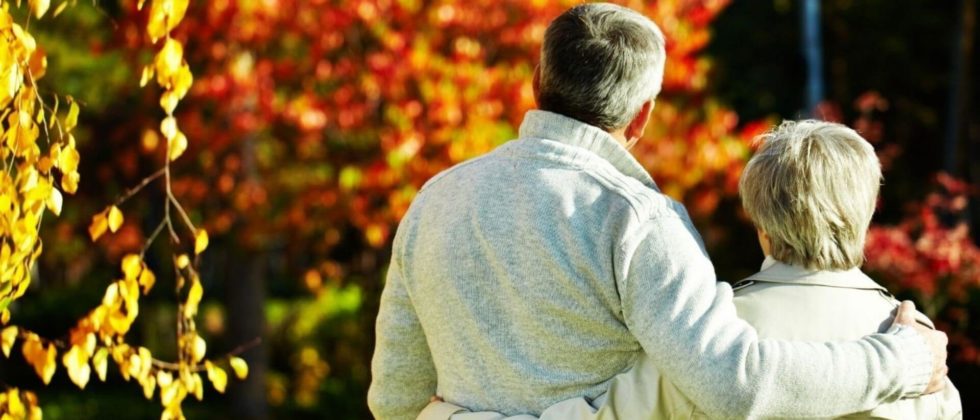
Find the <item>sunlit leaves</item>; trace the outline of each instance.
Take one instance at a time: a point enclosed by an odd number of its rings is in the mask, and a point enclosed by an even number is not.
[[[123,222],[123,216],[120,210],[115,206],[110,206],[107,212],[107,222],[109,230],[114,233],[120,228]]]
[[[5,357],[9,357],[10,352],[11,348],[15,342],[19,331],[17,326],[7,326],[0,334],[0,339],[2,339],[2,350]]]
[[[209,361],[205,361],[205,365],[209,381],[210,381],[217,392],[224,393],[227,383],[228,378],[225,370],[213,364]]]
[[[30,271],[43,248],[38,233],[44,210],[60,216],[64,199],[62,192],[72,194],[77,190],[80,177],[77,171],[80,159],[72,132],[78,112],[78,105],[69,97],[71,108],[63,120],[57,111],[58,97],[53,95],[55,107],[49,107],[36,89],[38,79],[45,75],[47,60],[43,50],[27,29],[14,22],[9,12],[10,3],[4,2],[0,10],[0,311],[24,293],[31,280]],[[42,18],[47,12],[51,2],[46,0],[30,0],[28,5],[35,18]]]
[[[176,259],[176,264],[177,268],[182,269],[187,268],[190,264],[190,258],[185,254],[180,254]]]
[[[60,191],[56,188],[51,188],[51,192],[48,198],[45,202],[48,209],[57,216],[60,215],[63,203],[63,197]]]
[[[50,6],[50,0],[30,0],[29,3],[32,11],[35,17],[39,19],[45,14]]]
[[[98,349],[92,357],[91,362],[92,366],[101,382],[106,380],[107,365],[109,352],[108,349],[103,347]]]
[[[168,138],[168,157],[171,161],[175,160],[181,156],[186,150],[188,145],[188,141],[184,133],[177,131],[172,138]]]
[[[154,62],[158,83],[162,86],[166,87],[179,70],[183,61],[183,47],[180,42],[169,37],[165,42],[163,46],[157,54]]]
[[[79,109],[78,104],[72,101],[69,108],[69,111],[65,119],[64,125],[65,129],[69,131],[73,129],[77,125],[77,121],[79,114]]]
[[[116,232],[121,226],[124,220],[124,217],[119,209],[114,205],[108,207],[101,212],[93,216],[88,229],[89,234],[92,241],[96,241],[100,237],[107,231]]]
[[[38,404],[37,396],[32,392],[28,391],[21,391],[16,388],[8,388],[0,393],[0,413],[4,413],[3,419],[19,419],[40,420],[42,417],[42,411]]]
[[[133,254],[129,254],[122,258],[121,268],[126,280],[133,280],[137,279],[142,269],[142,262],[139,255]]]
[[[45,344],[36,334],[30,333],[24,339],[22,346],[22,351],[24,358],[34,369],[36,373],[46,385],[49,383],[55,372],[57,367],[56,361],[57,351],[54,344]]]
[[[53,13],[53,16],[57,17],[58,16],[63,12],[68,5],[68,0],[63,0],[56,8]]]
[[[195,237],[195,254],[199,254],[207,248],[209,243],[209,239],[207,231],[203,229],[199,229]]]
[[[149,20],[147,24],[147,32],[150,36],[153,42],[167,35],[183,18],[186,12],[188,4],[188,0],[152,0],[149,15]],[[141,0],[139,5],[142,6],[143,1]]]
[[[89,364],[89,355],[86,350],[74,344],[62,357],[62,362],[72,382],[76,384],[79,388],[84,389],[89,380],[91,371]]]
[[[175,252],[178,307],[178,356],[176,362],[158,362],[148,348],[128,344],[126,338],[140,312],[140,299],[151,291],[157,278],[142,257],[152,242],[151,238],[140,253],[126,254],[120,262],[121,277],[109,283],[99,304],[78,320],[65,339],[50,340],[16,326],[8,326],[0,332],[3,353],[7,357],[18,341],[24,358],[45,384],[49,384],[61,364],[69,380],[84,390],[95,371],[95,377],[105,382],[110,361],[117,365],[124,380],[137,382],[146,398],[151,400],[159,390],[163,418],[183,418],[181,403],[189,394],[200,400],[204,396],[203,373],[220,393],[227,387],[227,371],[205,359],[208,347],[194,323],[204,293],[196,269],[196,259],[209,245],[208,231],[196,228],[171,192],[169,172],[162,170],[92,217],[87,230],[92,241],[122,228],[126,218],[117,206],[136,194],[143,186],[167,173],[166,222],[173,246],[185,248]],[[23,294],[30,282],[32,266],[43,248],[37,234],[44,210],[59,216],[65,203],[63,193],[71,194],[78,190],[80,157],[72,131],[79,123],[80,107],[70,96],[65,104],[55,95],[52,106],[45,104],[35,86],[47,69],[47,58],[35,38],[9,16],[6,1],[0,8],[0,209],[0,319],[5,325],[11,316],[5,305]],[[147,16],[147,30],[157,47],[151,63],[142,68],[141,87],[153,80],[162,88],[159,104],[166,114],[158,130],[167,143],[167,162],[182,156],[189,147],[187,136],[182,132],[173,113],[195,81],[185,57],[183,44],[169,33],[184,18],[188,5],[188,0],[152,0]],[[12,389],[0,394],[0,413],[18,418],[41,416],[34,395]],[[187,253],[192,250],[179,240],[169,212],[179,214],[193,239],[193,261]],[[35,19],[50,15],[51,0],[27,0]],[[159,144],[159,137],[154,130],[151,136],[144,136],[143,145],[152,150]],[[70,2],[60,2],[53,14],[60,14]]]
[[[249,369],[248,365],[245,360],[239,357],[232,357],[230,360],[230,365],[235,374],[238,379],[243,380],[248,376]]]
[[[189,316],[195,316],[197,312],[200,302],[203,296],[203,289],[199,281],[194,280],[191,284],[186,302],[185,301],[186,310]]]

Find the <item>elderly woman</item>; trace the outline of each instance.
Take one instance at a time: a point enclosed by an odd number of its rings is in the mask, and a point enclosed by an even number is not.
[[[898,303],[886,289],[861,272],[865,237],[875,208],[881,177],[880,165],[872,146],[855,131],[840,124],[808,120],[798,122],[788,121],[761,137],[761,147],[745,168],[739,187],[743,206],[755,225],[765,258],[760,271],[735,285],[735,304],[739,317],[753,325],[761,338],[818,341],[852,340],[888,329]],[[584,419],[595,418],[704,418],[696,403],[689,400],[668,381],[662,378],[646,357],[630,370],[616,377],[605,396],[590,404],[583,400],[568,400],[554,406],[540,418]],[[942,392],[882,405],[870,411],[846,416],[858,418],[914,419],[962,419],[962,408],[957,390],[948,382]],[[461,412],[452,419],[498,419],[504,417],[491,413],[472,413],[444,403],[433,403],[426,414]],[[933,328],[932,322],[919,313],[917,321]]]

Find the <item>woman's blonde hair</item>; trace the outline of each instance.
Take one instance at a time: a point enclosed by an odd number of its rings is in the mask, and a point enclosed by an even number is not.
[[[748,163],[740,180],[739,189],[743,206],[757,228],[768,234],[772,257],[784,263],[822,270],[844,270],[860,266],[864,260],[863,247],[882,179],[880,163],[872,146],[854,130],[840,124],[811,120],[783,122],[780,126],[759,137],[762,145]]]

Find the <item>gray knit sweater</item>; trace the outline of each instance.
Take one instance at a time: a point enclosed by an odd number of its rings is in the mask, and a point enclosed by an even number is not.
[[[631,366],[641,352],[651,355],[662,373],[712,417],[753,417],[793,413],[810,417],[860,411],[923,391],[931,369],[931,354],[921,336],[907,329],[867,337],[859,341],[827,343],[760,340],[754,330],[736,316],[730,287],[716,281],[713,267],[683,206],[661,194],[647,172],[608,133],[564,116],[533,110],[526,115],[518,138],[483,156],[458,165],[433,178],[423,187],[399,226],[377,322],[377,337],[368,402],[373,414],[380,419],[413,419],[434,394],[473,410],[491,410],[511,414],[537,414],[553,403],[577,396],[592,398],[606,390],[609,379]]]

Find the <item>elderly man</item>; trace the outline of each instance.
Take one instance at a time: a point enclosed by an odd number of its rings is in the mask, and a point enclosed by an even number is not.
[[[588,4],[569,9],[548,27],[534,84],[539,110],[528,112],[520,128],[520,138],[435,176],[423,187],[399,226],[377,321],[377,339],[368,404],[379,419],[414,419],[434,394],[468,409],[537,415],[556,402],[580,396],[590,400],[604,393],[613,377],[631,366],[645,353],[660,372],[712,417],[804,416],[821,417],[865,410],[904,397],[915,397],[943,387],[946,335],[907,323],[856,341],[826,343],[761,340],[754,329],[737,318],[730,287],[716,281],[713,268],[684,208],[660,193],[650,176],[626,150],[641,137],[660,87],[665,59],[663,35],[650,20],[626,8],[608,4]]]

